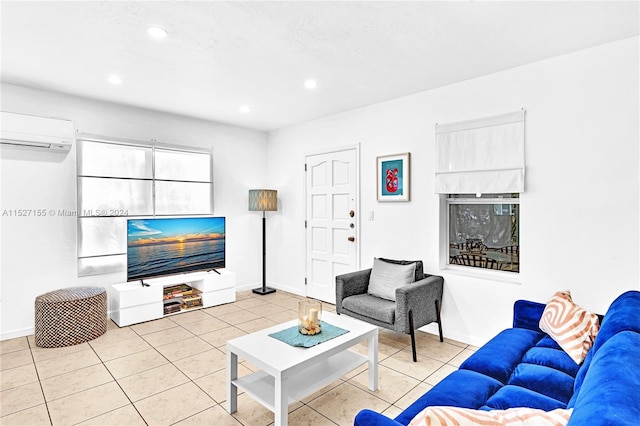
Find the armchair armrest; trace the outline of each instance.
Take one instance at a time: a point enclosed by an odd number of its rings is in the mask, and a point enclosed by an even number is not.
[[[401,424],[383,415],[371,410],[365,409],[359,412],[356,416],[354,420],[354,426],[402,426]]]
[[[336,276],[336,310],[338,314],[342,313],[342,300],[349,296],[366,293],[368,288],[369,281],[371,273],[371,268]]]
[[[411,310],[413,314],[414,327],[418,328],[430,323],[437,321],[438,317],[434,302],[437,300],[441,307],[444,281],[442,276],[431,275],[419,281],[400,287],[396,289],[396,325],[395,329],[408,334],[410,329],[408,318],[408,311]]]

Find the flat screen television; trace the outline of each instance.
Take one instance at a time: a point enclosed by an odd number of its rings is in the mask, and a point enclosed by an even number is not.
[[[153,218],[127,219],[127,281],[142,280],[155,277],[207,270],[213,270],[225,267],[225,217],[193,217],[189,218]]]

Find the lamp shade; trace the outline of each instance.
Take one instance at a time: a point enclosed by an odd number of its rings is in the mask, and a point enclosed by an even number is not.
[[[277,191],[268,189],[256,189],[252,190],[249,190],[249,197],[248,199],[249,211],[277,211]]]

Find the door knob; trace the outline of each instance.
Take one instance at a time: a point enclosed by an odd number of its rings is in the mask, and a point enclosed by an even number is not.
[[[348,239],[348,241],[353,242],[355,241],[355,237],[353,236],[349,236]]]
[[[350,217],[354,217],[355,213],[354,210],[350,210],[349,215]]]

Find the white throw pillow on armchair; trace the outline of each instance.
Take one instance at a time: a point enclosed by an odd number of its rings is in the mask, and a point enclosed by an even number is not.
[[[402,265],[385,262],[375,257],[369,281],[368,294],[389,300],[395,301],[395,290],[399,287],[415,282],[415,270],[416,264],[412,263],[407,265]]]

